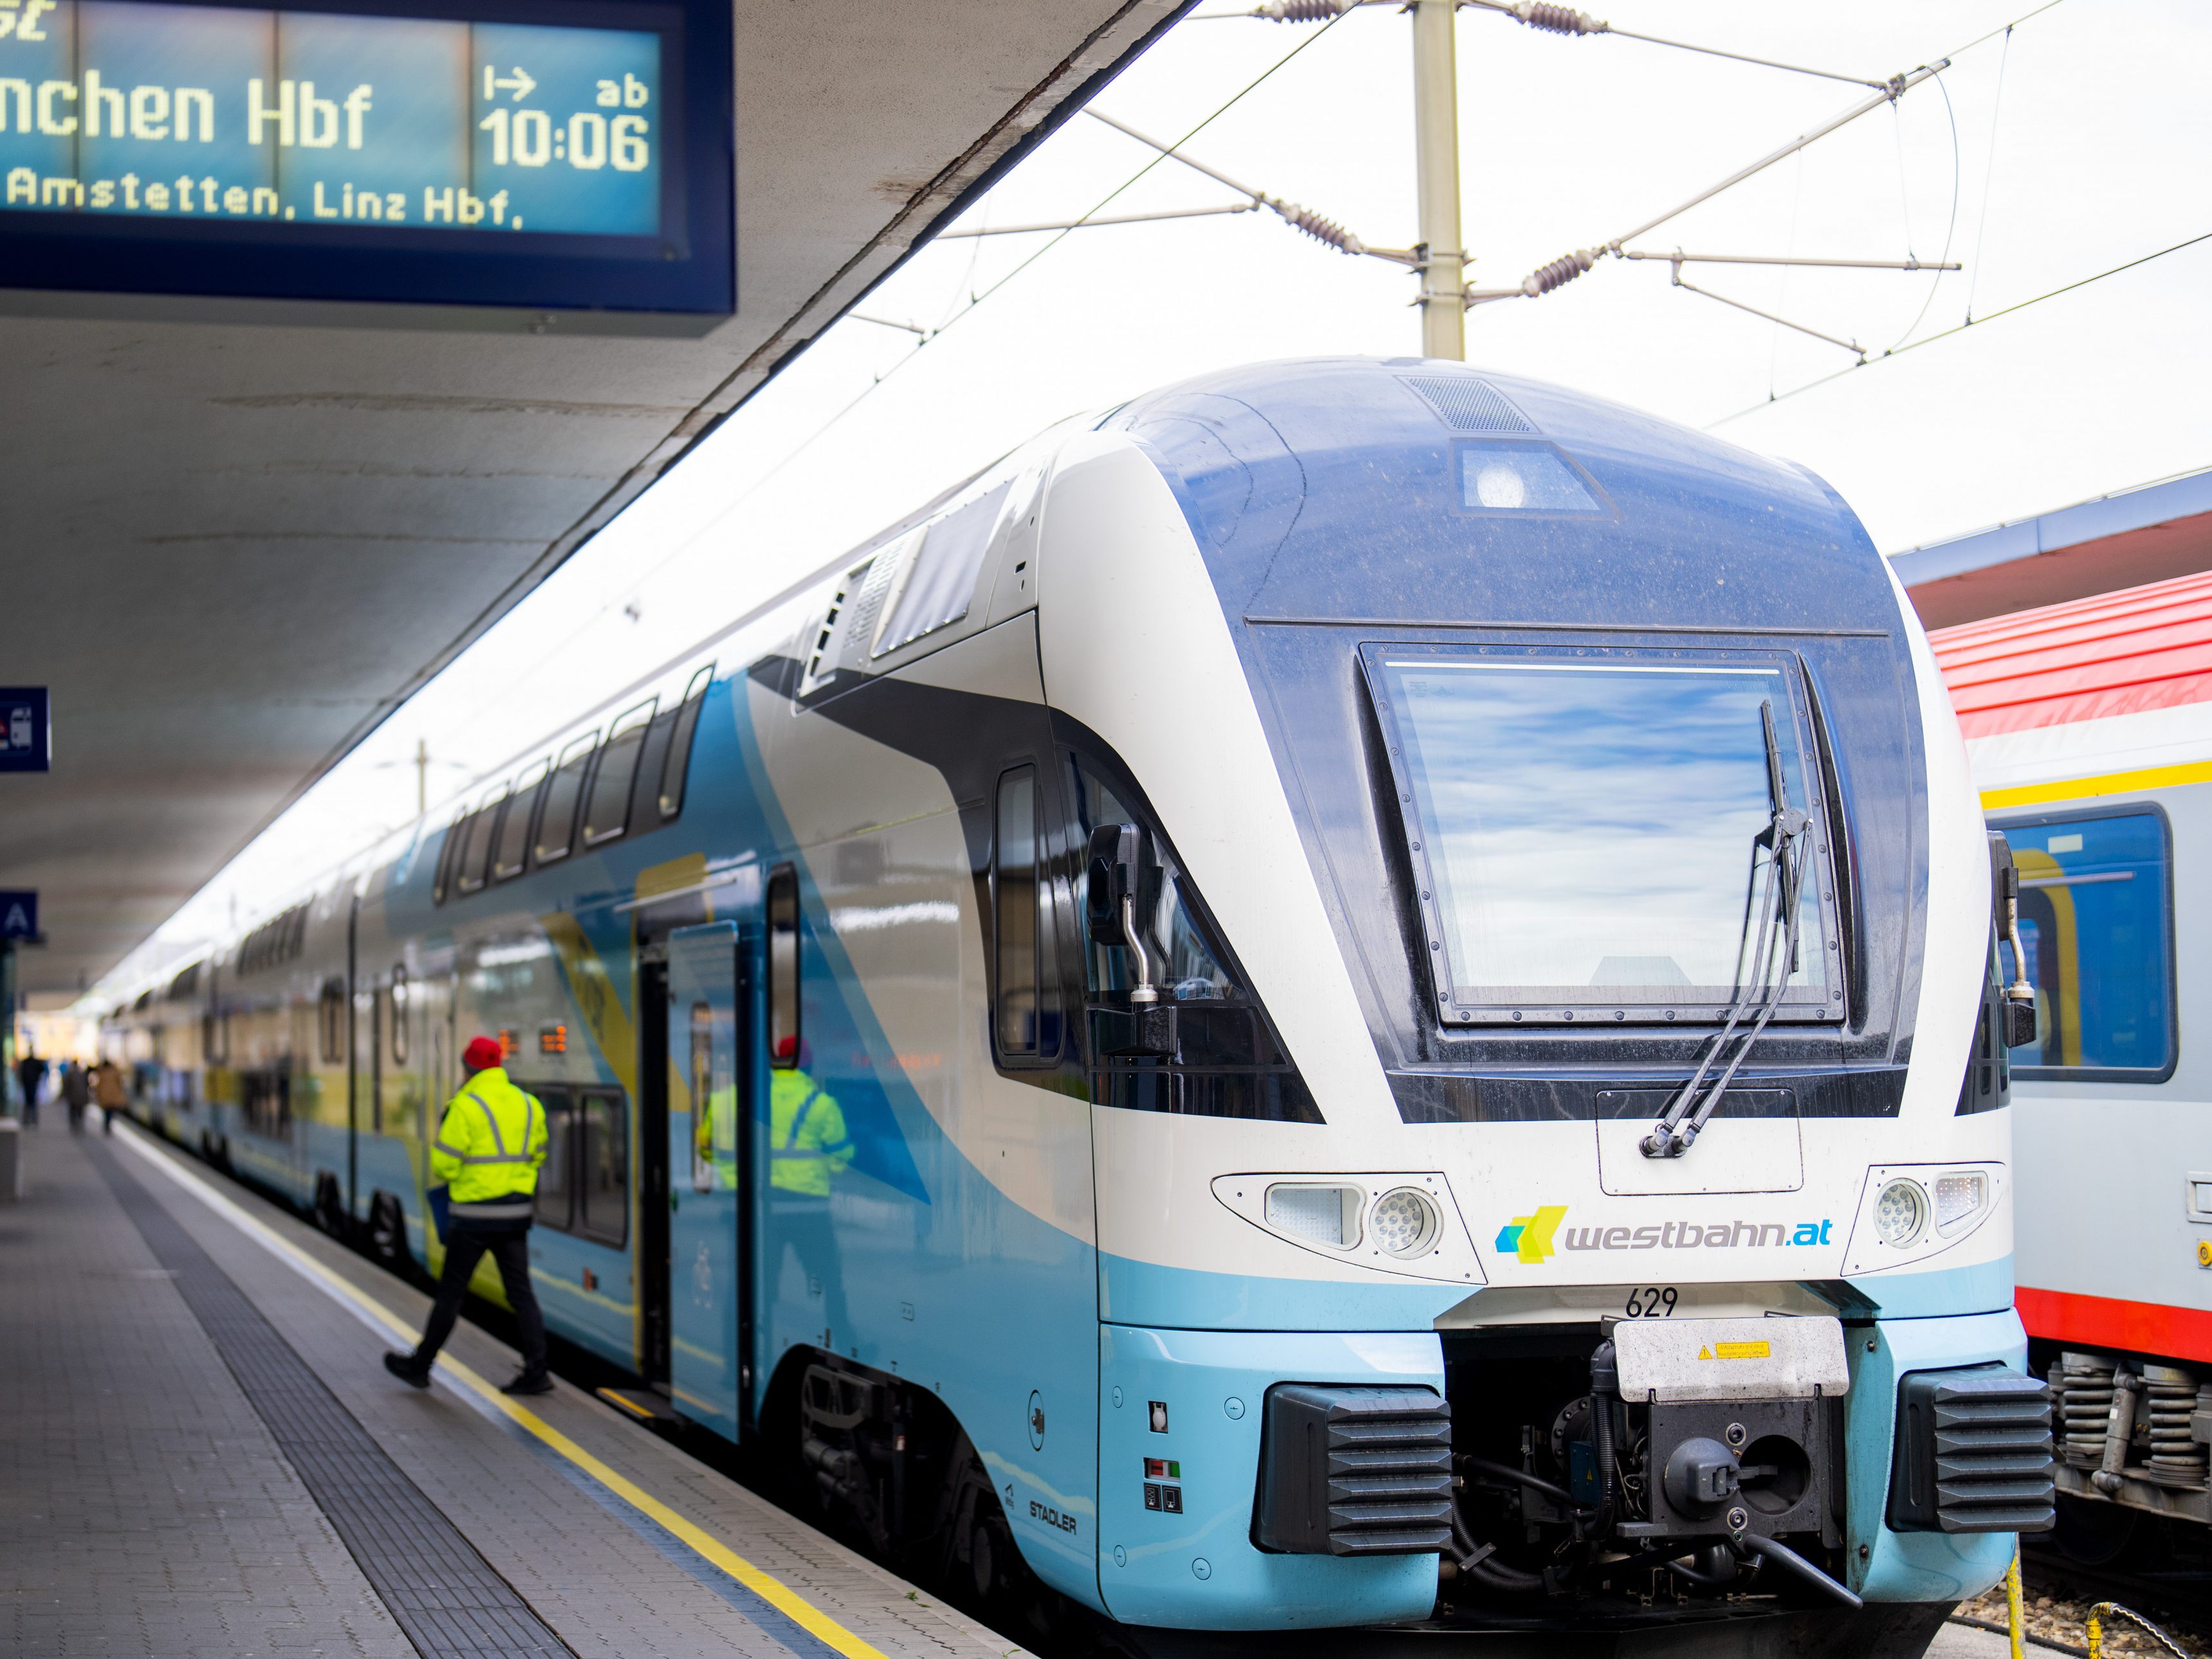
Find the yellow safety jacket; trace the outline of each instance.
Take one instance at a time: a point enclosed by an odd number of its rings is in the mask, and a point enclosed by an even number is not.
[[[476,1073],[448,1104],[431,1152],[432,1171],[448,1186],[451,1213],[457,1219],[526,1219],[532,1215],[539,1170],[547,1157],[550,1133],[544,1104],[511,1082],[500,1066]]]
[[[789,1193],[828,1197],[833,1176],[848,1167],[854,1152],[839,1103],[802,1070],[775,1070],[771,1085],[771,1187]]]

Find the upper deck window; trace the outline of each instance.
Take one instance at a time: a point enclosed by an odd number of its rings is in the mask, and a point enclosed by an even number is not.
[[[1841,1018],[1842,977],[1809,714],[1795,666],[1777,653],[1732,652],[1493,647],[1369,647],[1364,653],[1389,739],[1440,1012],[1448,1021],[1710,1020],[1746,992],[1783,983],[1776,1019]],[[1795,969],[1780,945],[1764,979],[1759,969],[1778,807],[1810,817],[1791,843],[1802,860]],[[1786,932],[1778,899],[1774,931]]]
[[[2059,1078],[2155,1082],[2168,1075],[2175,1060],[2169,835],[2163,816],[2152,808],[2118,812],[2045,814],[1996,823],[2010,842],[2021,878],[2020,932],[2040,1012],[2039,1040],[2010,1051],[2014,1079]],[[2013,968],[2009,946],[2000,946],[2001,969],[2008,979]]]

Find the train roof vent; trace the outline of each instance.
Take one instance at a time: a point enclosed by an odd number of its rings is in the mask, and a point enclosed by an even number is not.
[[[880,657],[966,617],[1010,485],[1003,483],[929,524],[920,544],[905,557],[895,595],[878,632],[871,655]]]
[[[1448,425],[1461,432],[1532,434],[1537,429],[1507,398],[1487,382],[1468,374],[1400,376],[1401,382],[1423,399]]]

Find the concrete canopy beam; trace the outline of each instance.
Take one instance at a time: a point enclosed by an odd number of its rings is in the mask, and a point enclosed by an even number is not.
[[[0,295],[0,361],[9,365],[0,412],[0,584],[11,623],[3,680],[52,688],[57,756],[52,774],[0,778],[0,886],[39,888],[48,945],[20,956],[24,988],[49,994],[96,979],[414,690],[441,669],[896,265],[971,192],[1077,106],[1179,15],[1185,0],[916,0],[896,7],[828,0],[747,0],[734,11],[739,315],[698,340],[527,332],[329,325],[332,313],[216,302],[125,305],[91,317],[70,296]]]

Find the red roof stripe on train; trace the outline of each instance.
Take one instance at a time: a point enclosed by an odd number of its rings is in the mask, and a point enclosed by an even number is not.
[[[1929,641],[1968,738],[2212,701],[2212,573],[2203,573],[1931,632]]]

